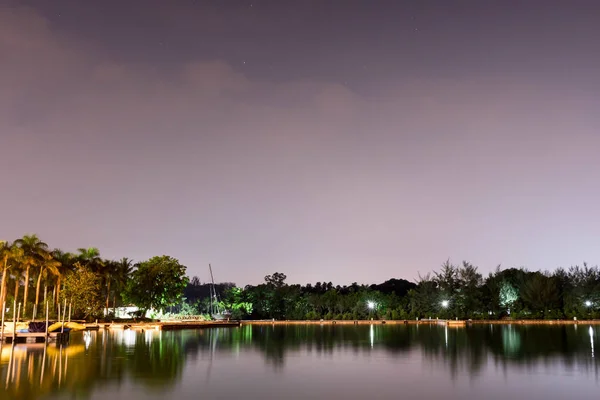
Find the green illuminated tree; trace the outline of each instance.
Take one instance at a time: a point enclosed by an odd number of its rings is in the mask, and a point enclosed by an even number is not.
[[[137,265],[137,269],[133,273],[123,293],[124,300],[133,304],[140,308],[140,311],[144,312],[150,309],[161,310],[167,307],[180,303],[185,289],[190,279],[186,276],[186,267],[180,264],[177,259],[167,256],[156,256]]]
[[[518,292],[516,288],[512,286],[509,282],[504,281],[501,285],[499,295],[499,304],[503,307],[509,310],[512,306],[518,299]]]
[[[253,304],[245,300],[244,294],[241,288],[236,287],[232,287],[226,291],[224,302],[225,308],[231,311],[232,317],[234,319],[241,319],[246,316],[251,314],[253,310]]]

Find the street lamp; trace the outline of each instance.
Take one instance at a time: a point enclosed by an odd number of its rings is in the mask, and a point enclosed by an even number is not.
[[[441,302],[441,306],[444,308],[447,308],[449,306],[449,302],[448,300],[444,300]]]
[[[587,307],[591,307],[592,306],[592,302],[590,300],[586,300],[585,302],[585,306]]]
[[[368,309],[371,310],[375,309],[376,306],[375,302],[371,301],[368,301],[367,304]]]

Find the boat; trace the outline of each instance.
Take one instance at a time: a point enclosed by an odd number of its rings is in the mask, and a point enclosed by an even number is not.
[[[229,320],[231,317],[231,313],[224,309],[222,311],[219,305],[219,299],[216,290],[215,286],[213,273],[211,264],[209,264],[209,269],[211,277],[210,296],[210,315],[212,319],[218,321]]]

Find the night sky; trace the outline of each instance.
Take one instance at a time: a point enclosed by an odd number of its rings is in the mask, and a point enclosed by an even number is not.
[[[162,254],[172,255],[188,266],[188,273],[208,281],[208,262],[213,264],[217,280],[256,284],[273,271],[286,272],[289,282],[375,283],[393,277],[410,279],[439,267],[442,262],[468,260],[486,273],[497,266],[548,269],[582,263],[600,264],[600,1],[374,1],[259,1],[0,0],[0,237],[9,240],[34,232],[51,246],[73,251],[79,247],[98,247],[104,257],[140,260]]]

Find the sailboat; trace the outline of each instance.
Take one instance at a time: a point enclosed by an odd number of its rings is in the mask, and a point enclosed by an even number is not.
[[[222,311],[219,305],[219,299],[216,291],[212,269],[211,264],[209,264],[209,269],[211,277],[210,296],[210,314],[212,319],[220,321],[225,320],[229,320],[231,316],[231,313],[224,309]]]

